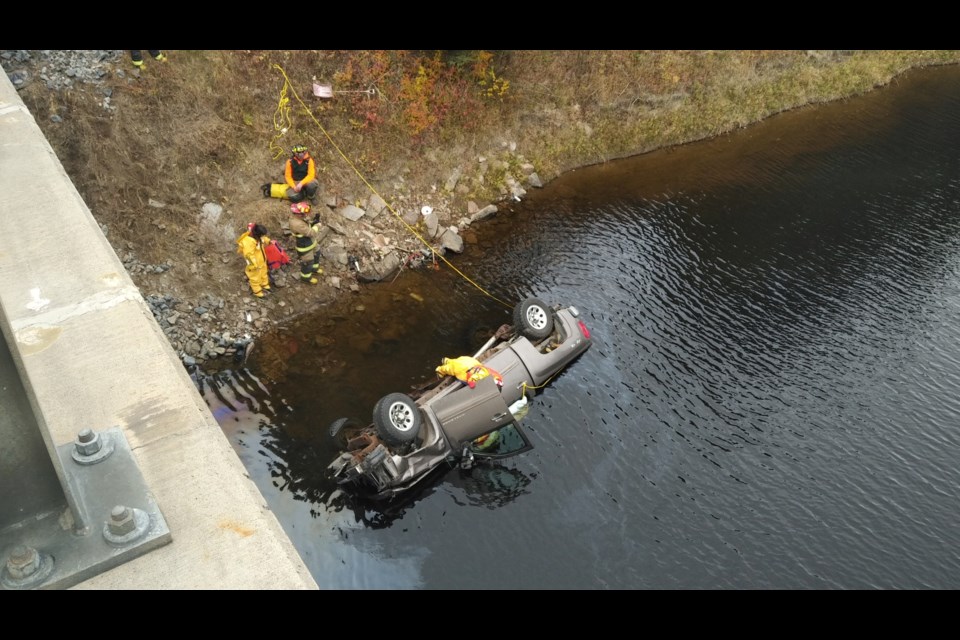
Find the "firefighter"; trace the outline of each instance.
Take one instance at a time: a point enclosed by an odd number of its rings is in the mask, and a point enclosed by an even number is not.
[[[141,50],[130,50],[131,61],[135,68],[140,69],[144,68],[144,63]],[[148,50],[148,53],[156,60],[164,63],[167,59],[166,55],[160,50]]]
[[[269,280],[268,269],[264,248],[265,244],[270,242],[266,228],[261,224],[250,223],[247,230],[237,239],[238,253],[242,255],[246,261],[245,272],[254,296],[263,299],[265,291],[269,292],[271,288]]]
[[[471,356],[461,356],[453,359],[444,357],[440,366],[435,369],[438,376],[453,376],[471,388],[475,388],[477,380],[493,375],[498,388],[502,389],[503,383],[502,376],[494,370],[484,365]]]
[[[316,168],[314,160],[309,154],[305,146],[297,144],[293,147],[291,156],[285,163],[285,181],[288,187],[286,193],[288,199],[292,202],[297,203],[309,198],[312,204],[316,204],[316,198],[320,183],[316,180]]]
[[[320,265],[321,252],[319,243],[327,236],[328,230],[320,221],[318,213],[311,220],[307,218],[312,208],[305,202],[296,202],[290,204],[291,214],[288,226],[295,239],[295,244],[300,266],[300,280],[305,283],[312,284],[318,284],[316,276],[322,274],[323,270]]]

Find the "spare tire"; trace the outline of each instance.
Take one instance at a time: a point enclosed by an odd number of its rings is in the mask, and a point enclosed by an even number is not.
[[[552,310],[541,300],[532,297],[524,300],[515,307],[513,316],[514,324],[521,334],[532,340],[540,340],[549,336],[553,330],[554,322]]]
[[[374,407],[373,418],[374,425],[380,438],[388,444],[396,446],[411,442],[417,438],[422,422],[420,410],[413,399],[408,395],[401,393],[391,393],[381,398]]]
[[[361,431],[363,427],[359,420],[352,418],[341,418],[330,424],[329,433],[334,444],[342,451],[348,451],[349,440]]]

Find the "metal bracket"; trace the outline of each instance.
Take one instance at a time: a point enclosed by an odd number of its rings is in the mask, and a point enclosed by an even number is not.
[[[170,542],[172,537],[158,506],[149,491],[122,431],[115,427],[97,434],[87,429],[81,431],[76,442],[57,447],[56,452],[63,469],[66,493],[72,496],[73,510],[66,503],[58,510],[32,516],[0,533],[0,590],[45,589],[63,589],[77,584]]]

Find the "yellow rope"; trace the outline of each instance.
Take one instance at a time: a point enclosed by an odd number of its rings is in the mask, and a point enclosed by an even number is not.
[[[275,134],[270,142],[269,149],[272,154],[275,161],[284,151],[277,141],[281,137],[291,128],[289,97],[287,97],[287,90],[290,85],[288,80],[285,80],[284,86],[281,88],[279,101],[273,119]]]
[[[283,75],[285,83],[281,93],[281,105],[285,104],[284,101],[290,101],[285,95],[288,87],[297,101],[311,118],[324,135],[330,144],[351,168],[372,193],[380,197],[392,214],[416,237],[431,251],[434,261],[438,258],[454,271],[486,295],[507,308],[512,308],[512,306],[493,295],[459,270],[442,255],[437,253],[433,246],[428,242],[393,209],[386,199],[382,197],[338,146],[313,114],[312,110],[304,103],[290,82],[285,70],[278,64],[272,65]],[[289,118],[289,106],[286,111]]]
[[[546,387],[549,383],[557,374],[555,374],[547,379],[542,384],[538,386],[534,385],[529,385],[525,382],[522,383],[522,395],[525,395],[527,389],[541,389]]]

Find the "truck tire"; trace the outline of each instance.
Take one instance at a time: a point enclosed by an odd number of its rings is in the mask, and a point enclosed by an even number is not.
[[[358,419],[351,418],[341,418],[332,422],[329,428],[329,434],[333,442],[338,449],[342,451],[348,451],[349,440],[359,433],[364,428]]]
[[[552,310],[541,300],[531,297],[520,302],[514,309],[514,324],[523,335],[532,340],[541,340],[547,337],[552,333],[554,323]]]
[[[418,436],[422,421],[420,410],[413,399],[408,395],[401,393],[391,393],[381,398],[375,406],[373,414],[374,425],[380,438],[389,445],[398,446],[414,441]]]

